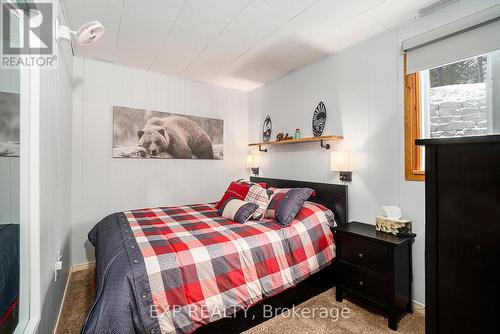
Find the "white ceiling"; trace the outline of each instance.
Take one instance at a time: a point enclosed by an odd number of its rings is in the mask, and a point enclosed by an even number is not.
[[[63,0],[65,12],[72,29],[76,29],[85,22],[95,20],[102,22],[106,29],[105,35],[93,45],[84,48],[75,45],[76,54],[140,68],[242,90],[251,90],[274,78],[278,77],[392,27],[396,24],[415,16],[419,10],[439,0],[104,0]]]

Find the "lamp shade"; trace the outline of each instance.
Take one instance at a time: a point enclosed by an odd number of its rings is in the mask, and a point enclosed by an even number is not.
[[[352,160],[350,152],[337,151],[333,151],[332,153],[331,151],[330,164],[330,170],[333,171],[353,171]]]
[[[256,157],[253,155],[247,155],[246,162],[247,169],[248,168],[255,168],[259,167],[257,165]]]

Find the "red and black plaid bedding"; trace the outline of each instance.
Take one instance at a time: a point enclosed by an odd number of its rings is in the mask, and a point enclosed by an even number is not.
[[[326,266],[333,260],[335,247],[332,233],[328,226],[333,224],[333,214],[321,205],[306,202],[290,226],[282,227],[270,220],[252,221],[242,224],[218,216],[213,205],[205,204],[177,207],[146,209],[124,212],[133,236],[142,255],[153,303],[150,315],[157,319],[162,333],[190,333],[202,325],[246,308],[267,297],[278,293],[296,284]],[[132,261],[139,266],[142,261]]]

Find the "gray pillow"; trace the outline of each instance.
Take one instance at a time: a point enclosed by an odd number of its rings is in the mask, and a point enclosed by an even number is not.
[[[277,189],[271,188],[274,192],[272,196],[267,210],[265,216],[267,218],[273,218],[280,226],[288,226],[293,220],[302,207],[304,203],[314,192],[314,190],[307,188],[287,188]]]

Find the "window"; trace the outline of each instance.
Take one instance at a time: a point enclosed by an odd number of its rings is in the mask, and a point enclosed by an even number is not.
[[[424,168],[425,162],[424,149],[413,144],[416,138],[438,138],[486,135],[500,132],[500,51],[494,51],[486,54],[462,60],[446,65],[419,71],[406,75],[405,84],[405,103],[406,163],[405,174],[407,180],[423,180],[425,176]]]
[[[415,145],[415,140],[420,139],[500,134],[500,40],[498,36],[500,29],[500,8],[492,7],[401,41],[404,54],[405,143],[405,176],[407,180],[424,180],[425,176],[424,166],[425,162],[424,148]]]
[[[421,127],[420,124],[420,83],[419,72],[408,74],[405,73],[404,83],[405,118],[405,179],[413,181],[421,181],[425,180],[425,173],[422,164],[423,148],[415,145],[415,140],[420,138]],[[406,72],[406,53],[404,59],[405,72]]]

